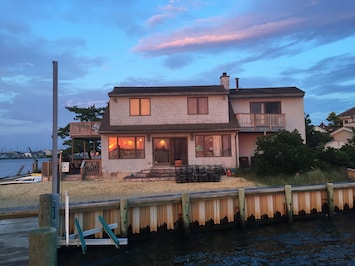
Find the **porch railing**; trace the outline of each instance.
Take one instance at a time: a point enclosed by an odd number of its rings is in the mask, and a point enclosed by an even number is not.
[[[81,179],[84,180],[89,178],[90,180],[90,177],[97,177],[101,175],[101,160],[83,160],[80,169]]]
[[[101,122],[100,121],[97,121],[93,122],[74,122],[70,123],[70,136],[73,137],[79,138],[80,137],[100,137],[98,130],[101,124]]]
[[[242,113],[238,113],[237,112],[236,117],[242,129],[247,129],[255,131],[263,131],[267,129],[268,130],[272,131],[282,129],[286,128],[285,127],[285,114],[260,114]]]

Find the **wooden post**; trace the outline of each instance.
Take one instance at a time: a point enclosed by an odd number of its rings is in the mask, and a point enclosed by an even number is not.
[[[238,191],[239,206],[240,220],[240,226],[241,228],[245,228],[245,220],[246,222],[245,215],[245,192],[244,188],[239,188]]]
[[[39,220],[39,227],[54,227],[58,229],[59,223],[59,194],[42,194],[41,196],[40,194],[39,205],[39,212],[38,216]]]
[[[57,244],[58,236],[56,228],[52,227],[43,227],[34,230],[30,232],[29,239],[29,266],[53,266],[57,265]]]
[[[51,227],[52,213],[51,215],[52,201],[52,194],[42,194],[41,196],[40,194],[39,205],[39,212],[38,217],[39,227]]]
[[[190,195],[189,193],[186,193],[182,194],[182,203],[183,221],[183,225],[185,232],[185,233],[189,233],[190,225],[190,207],[191,209],[190,202]]]
[[[329,217],[330,216],[332,217],[334,214],[334,187],[332,183],[327,183],[326,186],[328,198],[329,213]]]
[[[120,219],[121,217],[120,226],[120,235],[126,237],[128,236],[128,200],[126,199],[121,199],[120,202]]]
[[[287,220],[290,224],[291,223],[293,222],[293,218],[292,201],[292,190],[290,185],[285,185],[285,190],[286,208],[286,214]]]

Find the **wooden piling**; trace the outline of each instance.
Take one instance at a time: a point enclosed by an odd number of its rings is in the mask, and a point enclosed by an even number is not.
[[[246,219],[245,214],[245,192],[244,188],[239,188],[238,191],[239,206],[240,220],[240,226],[241,228],[245,228],[246,222],[245,224]]]
[[[182,195],[182,203],[183,221],[183,226],[186,233],[189,233],[190,225],[190,212],[191,208],[190,199],[190,195],[189,193],[185,193],[183,194]]]
[[[332,183],[327,183],[326,185],[328,200],[329,212],[329,216],[333,216],[334,214],[334,187]]]
[[[53,266],[57,265],[57,242],[58,238],[57,229],[53,227],[41,227],[30,232],[29,239],[29,266]]]
[[[38,217],[39,227],[51,227],[52,219],[52,194],[41,194],[39,200],[39,212]]]
[[[293,222],[293,218],[292,201],[292,192],[291,185],[285,185],[285,191],[286,209],[286,214],[287,220],[290,224],[291,223]]]
[[[128,235],[128,200],[126,199],[120,199],[120,235],[124,237],[127,237]]]
[[[39,227],[52,227],[59,228],[59,194],[41,194],[39,198],[39,210],[38,214],[39,222]]]

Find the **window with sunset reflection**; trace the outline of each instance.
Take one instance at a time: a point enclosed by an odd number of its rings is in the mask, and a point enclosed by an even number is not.
[[[144,137],[109,137],[109,159],[143,159],[145,154],[145,144]]]

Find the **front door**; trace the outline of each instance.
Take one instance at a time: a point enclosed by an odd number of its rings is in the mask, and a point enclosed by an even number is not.
[[[187,138],[153,138],[153,152],[154,164],[159,165],[167,164],[171,165],[175,165],[175,160],[181,160],[184,165],[187,165]]]
[[[171,163],[170,148],[170,139],[168,138],[154,138],[153,156],[155,165],[156,164],[169,164]]]
[[[187,138],[172,138],[171,141],[171,152],[173,161],[171,162],[174,163],[175,161],[176,160],[181,160],[183,165],[187,165],[188,164],[187,147]]]

